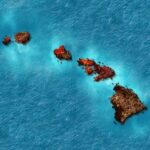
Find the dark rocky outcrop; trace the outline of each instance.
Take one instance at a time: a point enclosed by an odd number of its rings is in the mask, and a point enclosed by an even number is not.
[[[7,36],[3,39],[2,43],[5,45],[9,45],[11,41],[11,38],[8,36]]]

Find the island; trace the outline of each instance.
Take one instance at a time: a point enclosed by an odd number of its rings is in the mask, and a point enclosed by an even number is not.
[[[61,46],[57,49],[54,50],[54,53],[57,58],[61,60],[72,60],[72,58],[71,53],[67,50],[66,50],[64,45]]]
[[[17,32],[19,33],[15,34],[15,39],[17,43],[26,44],[28,41],[29,43],[29,41],[31,37],[29,32]]]
[[[95,81],[99,81],[104,80],[110,78],[112,79],[115,75],[115,71],[111,68],[107,66],[103,65],[97,64],[94,60],[86,58],[86,59],[79,58],[79,60],[77,61],[79,65],[83,66],[85,71],[88,75],[96,74],[96,78],[95,76],[94,79]]]
[[[9,45],[11,41],[11,38],[8,36],[7,36],[3,39],[2,43],[5,45]]]
[[[124,124],[127,118],[144,110],[148,108],[140,101],[140,100],[137,94],[134,93],[132,89],[129,89],[119,85],[120,84],[116,84],[114,88],[115,93],[116,92],[111,98],[111,102],[113,106],[113,107],[115,110],[115,119],[121,123],[122,124]]]

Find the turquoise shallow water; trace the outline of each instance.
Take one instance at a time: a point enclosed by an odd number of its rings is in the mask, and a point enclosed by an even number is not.
[[[0,150],[97,150],[106,150],[110,149],[115,150],[148,150],[150,145],[150,129],[149,110],[145,112],[128,119],[125,125],[114,124],[114,113],[109,98],[113,95],[112,83],[119,83],[125,86],[132,88],[139,96],[144,103],[149,107],[149,102],[150,96],[149,92],[150,72],[150,54],[149,50],[150,46],[150,12],[150,2],[147,0],[120,1],[98,0],[77,1],[73,0],[56,1],[46,0],[0,0],[0,42],[6,34],[12,36],[19,31],[29,31],[32,36],[32,40],[25,46],[12,43],[9,47],[5,47],[0,43],[0,136]],[[76,61],[80,57],[89,57],[105,63],[115,69],[117,75],[113,80],[109,80],[99,83],[95,83],[92,77],[88,77],[77,64]],[[56,48],[63,43],[72,53],[73,57],[73,62],[65,62],[61,63],[57,61],[52,52]]]

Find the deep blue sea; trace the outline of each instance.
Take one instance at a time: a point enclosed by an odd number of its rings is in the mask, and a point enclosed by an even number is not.
[[[150,0],[56,0],[0,0],[0,41],[2,41],[5,35],[10,35],[13,40],[16,32],[23,31],[27,31],[31,33],[32,37],[31,41],[25,46],[13,42],[7,47],[0,44],[0,150],[150,150],[150,110],[146,111],[128,119],[124,125],[114,124],[114,111],[110,102],[110,98],[114,93],[112,83],[119,83],[124,86],[131,88],[136,92],[148,108],[150,108],[150,24]],[[92,58],[112,67],[116,72],[116,77],[112,80],[95,83],[92,77],[87,76],[81,68],[77,64],[76,60],[81,57],[86,58]],[[73,62],[68,62],[64,61],[60,63],[53,54],[53,50],[63,44],[70,50],[73,56]]]

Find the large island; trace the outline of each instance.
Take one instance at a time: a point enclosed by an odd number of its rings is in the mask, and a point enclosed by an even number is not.
[[[133,115],[138,113],[146,109],[146,107],[140,100],[137,94],[136,94],[131,90],[133,89],[129,89],[124,87],[117,84],[114,88],[115,93],[116,92],[111,98],[111,102],[115,110],[115,116],[116,120],[123,124],[126,120],[128,118]]]

